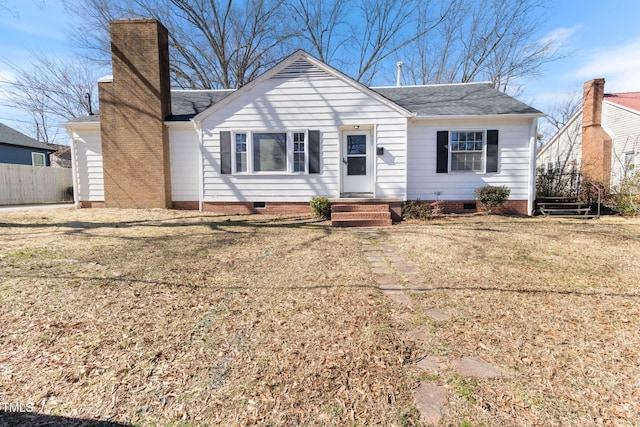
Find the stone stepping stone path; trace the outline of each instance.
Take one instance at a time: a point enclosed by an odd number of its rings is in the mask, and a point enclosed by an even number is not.
[[[505,371],[488,363],[476,358],[464,356],[459,360],[452,362],[452,365],[455,371],[460,375],[464,377],[490,378],[502,377],[508,375]]]
[[[384,238],[376,228],[362,228],[353,231],[362,237],[362,250],[379,287],[382,293],[395,303],[403,307],[393,314],[394,320],[401,324],[411,321],[412,315],[405,308],[413,308],[411,297],[406,290],[418,290],[427,288],[422,278],[419,266],[400,255],[398,246],[383,243]],[[458,360],[451,361],[437,355],[428,355],[416,360],[415,366],[420,369],[436,373],[448,371],[453,371],[462,377],[485,378],[497,378],[509,375],[506,371],[474,357],[464,356]],[[443,410],[447,403],[447,389],[429,381],[422,381],[414,391],[414,404],[420,414],[421,422],[427,425],[438,425],[442,417]],[[436,307],[431,307],[422,312],[426,317],[437,322],[446,322],[452,320],[449,311]],[[425,328],[413,328],[404,332],[405,338],[415,343],[427,343],[430,332]]]
[[[443,406],[445,406],[447,400],[446,389],[429,382],[423,381],[415,391],[414,394],[414,403],[420,414],[421,421],[427,425],[438,425],[441,418],[441,410]]]

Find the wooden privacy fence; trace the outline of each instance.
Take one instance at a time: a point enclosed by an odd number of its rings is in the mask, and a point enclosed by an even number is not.
[[[0,163],[0,205],[30,204],[68,201],[73,200],[72,196],[67,193],[67,189],[73,185],[72,178],[72,170],[68,168],[60,168]]]

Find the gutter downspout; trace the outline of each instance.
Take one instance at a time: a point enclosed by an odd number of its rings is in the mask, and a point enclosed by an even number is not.
[[[536,152],[537,130],[537,125],[538,119],[534,118],[531,125],[530,134],[530,148],[529,152],[530,158],[529,185],[528,204],[527,208],[529,216],[533,216],[535,208],[534,203],[536,196]]]
[[[203,212],[204,205],[204,169],[203,160],[204,156],[203,151],[203,135],[201,126],[200,122],[193,121],[194,127],[198,134],[199,156],[199,162],[198,169],[200,178],[199,181],[198,196],[199,208],[198,208],[200,212]]]
[[[69,135],[71,142],[71,150],[72,172],[72,176],[74,192],[73,193],[74,201],[74,205],[76,209],[80,209],[79,190],[79,186],[77,174],[76,143],[75,139],[73,136],[73,132],[72,128],[67,128],[67,134]]]

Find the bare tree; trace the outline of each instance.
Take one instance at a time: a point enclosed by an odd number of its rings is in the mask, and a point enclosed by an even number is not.
[[[296,31],[295,35],[301,42],[302,47],[314,54],[322,61],[328,64],[334,62],[342,49],[345,49],[348,40],[346,36],[350,27],[347,19],[351,9],[348,0],[288,0],[285,4],[296,25]]]
[[[558,57],[552,40],[539,40],[534,36],[545,15],[547,0],[493,0],[486,2],[471,0],[247,0],[87,0],[83,2],[64,0],[68,11],[83,18],[75,33],[75,41],[95,59],[109,61],[108,24],[110,19],[147,16],[158,18],[168,28],[171,36],[171,69],[175,86],[186,88],[230,88],[242,86],[270,67],[297,47],[303,47],[325,62],[336,67],[365,84],[373,83],[386,73],[395,72],[395,59],[404,61],[407,82],[417,84],[491,80],[498,89],[514,91],[522,77],[536,75],[544,64]]]
[[[63,0],[66,10],[79,18],[73,36],[76,46],[84,48],[84,59],[68,63],[39,54],[34,58],[34,72],[12,66],[16,78],[5,82],[11,93],[12,105],[30,112],[47,141],[56,137],[50,134],[51,120],[59,122],[84,113],[86,106],[84,95],[95,91],[95,76],[89,71],[110,64],[109,20],[122,18],[155,17],[168,28],[170,36],[171,73],[174,87],[195,89],[234,88],[243,86],[300,46],[309,50],[323,61],[335,66],[354,78],[369,85],[395,71],[395,60],[400,59],[405,63],[405,81],[418,84],[474,81],[488,78],[501,90],[513,89],[521,77],[535,75],[543,64],[555,58],[552,41],[540,41],[533,36],[544,15],[546,0],[493,0],[486,2],[471,0],[111,0]],[[8,7],[0,0],[0,7]]]
[[[42,142],[52,143],[57,139],[67,137],[58,134],[60,130],[58,124],[82,115],[86,115],[90,108],[89,99],[97,93],[97,76],[93,68],[88,64],[76,61],[69,62],[40,53],[32,53],[32,67],[27,70],[8,61],[4,61],[5,65],[11,70],[13,75],[0,81],[6,96],[2,98],[3,105],[20,110],[30,116],[27,120],[33,123],[35,133]]]
[[[9,13],[15,17],[16,15],[17,17],[17,11],[16,13],[15,9],[10,6],[8,6],[6,0],[0,0],[0,11],[4,11]]]
[[[548,110],[546,120],[554,133],[561,129],[569,120],[573,115],[581,109],[583,101],[583,94],[580,88],[576,87],[566,92],[564,96],[553,104]]]
[[[286,4],[294,19],[298,23],[296,37],[301,40],[301,45],[307,47],[323,61],[339,68],[357,80],[369,85],[384,71],[389,68],[386,60],[403,48],[410,45],[442,23],[457,0],[442,1],[438,2],[413,0],[287,0]]]
[[[382,65],[383,61],[404,47],[410,45],[419,38],[424,36],[443,21],[448,11],[444,11],[434,19],[427,22],[419,20],[419,12],[421,3],[431,4],[428,2],[422,2],[418,0],[360,0],[358,7],[364,18],[364,27],[354,27],[355,32],[353,36],[358,53],[358,65],[356,79],[366,84],[370,84]],[[422,27],[418,27],[418,23],[427,24]]]
[[[536,38],[536,29],[540,27],[547,12],[545,0],[494,0],[486,2],[478,2],[471,0],[459,0],[453,5],[442,24],[434,31],[427,33],[402,52],[408,75],[412,77],[414,84],[468,82],[483,80],[492,81],[495,87],[504,91],[517,91],[519,79],[538,75],[543,65],[558,58],[558,50],[553,40],[540,39]]]
[[[283,17],[284,10],[282,0],[246,0],[240,3],[229,0],[124,0],[88,0],[84,2],[65,1],[66,9],[76,15],[83,16],[83,24],[74,31],[74,43],[89,53],[91,59],[104,63],[110,60],[108,22],[114,19],[136,17],[154,17],[169,29],[170,41],[171,70],[174,86],[194,89],[233,88],[242,86],[283,58],[287,52],[283,50],[283,42],[291,37],[292,33]],[[85,24],[92,30],[87,31]]]

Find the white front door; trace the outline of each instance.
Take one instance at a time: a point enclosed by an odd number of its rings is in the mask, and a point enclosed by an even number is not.
[[[370,133],[367,131],[349,131],[343,133],[342,156],[342,189],[343,193],[372,193],[372,147]]]

